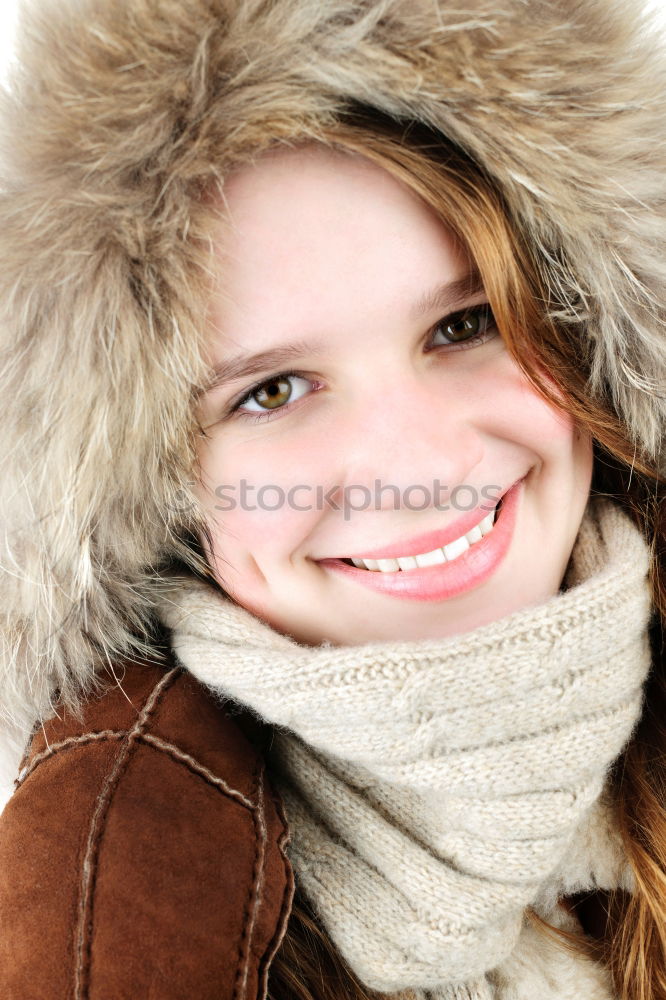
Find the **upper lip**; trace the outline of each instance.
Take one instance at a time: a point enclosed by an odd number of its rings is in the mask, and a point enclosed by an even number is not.
[[[369,550],[365,549],[357,554],[353,553],[334,558],[365,559],[394,559],[400,557],[408,557],[433,551],[446,545],[465,534],[478,524],[496,507],[500,500],[508,491],[512,487],[507,487],[492,507],[487,499],[483,504],[468,512],[444,528],[424,533],[401,541],[397,541],[385,547]]]

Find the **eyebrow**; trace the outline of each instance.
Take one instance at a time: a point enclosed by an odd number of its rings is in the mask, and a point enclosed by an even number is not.
[[[239,354],[213,366],[211,378],[203,392],[209,392],[218,387],[261,374],[271,369],[275,370],[286,367],[306,354],[321,358],[328,350],[323,342],[312,342],[301,339],[291,343],[253,354]],[[463,307],[469,299],[484,293],[484,288],[479,272],[473,269],[454,281],[441,283],[423,294],[416,302],[411,311],[411,317],[417,319],[437,309],[452,310]]]
[[[415,304],[411,314],[413,318],[417,319],[437,308],[442,309],[453,309],[465,305],[469,299],[485,292],[484,286],[478,270],[472,268],[460,278],[450,282],[441,283],[423,295]]]

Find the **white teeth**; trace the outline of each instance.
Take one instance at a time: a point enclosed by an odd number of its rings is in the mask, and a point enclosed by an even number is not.
[[[463,554],[469,547],[479,541],[492,530],[495,521],[496,509],[494,509],[477,525],[464,535],[445,546],[426,553],[414,556],[375,560],[355,558],[351,559],[355,567],[380,572],[393,572],[409,570],[421,567],[426,567],[451,561]]]
[[[470,544],[480,540],[484,536],[479,525],[477,525],[467,533],[465,537],[466,537]]]
[[[480,530],[482,535],[485,536],[492,528],[494,523],[496,510],[493,510],[482,520],[478,526]]]
[[[418,564],[416,558],[412,557],[404,557],[396,559],[401,570],[407,570],[417,568]],[[366,559],[366,563],[368,562]]]
[[[469,542],[465,536],[460,537],[444,547],[444,552],[447,560],[452,560],[460,555],[470,547]]]
[[[418,567],[425,567],[446,562],[446,558],[444,553],[441,548],[439,548],[428,553],[414,557]]]

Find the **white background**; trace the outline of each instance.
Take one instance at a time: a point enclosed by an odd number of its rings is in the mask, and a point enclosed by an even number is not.
[[[16,13],[20,0],[0,0],[2,7],[0,11],[0,81],[4,81],[7,67],[12,58],[14,33],[16,20]],[[12,790],[12,778],[8,777],[15,769],[12,761],[0,751],[0,812]],[[655,26],[664,33],[664,37],[666,42],[666,0],[633,0],[638,9],[642,3],[652,12]],[[32,0],[33,3],[40,0]]]

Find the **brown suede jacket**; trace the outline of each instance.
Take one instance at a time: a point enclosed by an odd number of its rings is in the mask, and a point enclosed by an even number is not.
[[[63,711],[37,731],[24,760],[16,790],[0,818],[0,995],[3,1000],[251,1000],[266,997],[268,968],[283,936],[292,901],[293,875],[285,853],[287,829],[279,801],[267,782],[261,751],[249,737],[251,722],[228,712],[186,671],[145,662],[126,664],[120,683],[85,705],[83,723]]]
[[[223,706],[185,669],[134,661],[116,669],[120,682],[84,706],[83,722],[63,710],[37,731],[24,759],[15,792],[0,817],[0,999],[9,1000],[265,1000],[270,965],[284,935],[293,900],[294,878],[285,850],[289,833],[279,799],[267,781],[261,748],[266,733],[257,722],[234,707]],[[607,893],[587,893],[563,901],[593,937],[601,933],[607,916]]]

